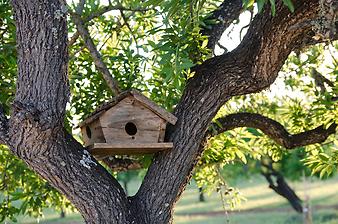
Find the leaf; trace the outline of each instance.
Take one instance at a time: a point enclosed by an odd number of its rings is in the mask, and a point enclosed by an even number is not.
[[[243,3],[243,7],[246,9],[250,8],[251,7],[252,7],[255,1],[253,0],[244,0]]]
[[[271,12],[274,17],[276,13],[276,9],[275,0],[270,0],[271,8]]]
[[[266,2],[266,0],[257,0],[258,13],[262,12],[264,6]]]
[[[238,150],[235,151],[235,152],[238,158],[242,160],[241,161],[245,164],[247,163],[247,160],[244,153],[242,151]]]
[[[159,6],[162,1],[163,0],[148,0],[150,1],[145,1],[143,4],[144,7],[151,6],[151,5],[154,6]]]
[[[329,165],[328,165],[323,169],[321,170],[320,175],[321,180],[324,176],[326,173],[327,176],[331,174],[332,172],[332,167]]]
[[[294,12],[295,9],[293,4],[292,1],[293,0],[283,0],[283,3],[289,8],[291,12]]]

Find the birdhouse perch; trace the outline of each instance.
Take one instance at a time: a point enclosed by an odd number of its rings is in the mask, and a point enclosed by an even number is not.
[[[85,145],[94,156],[101,159],[111,155],[124,154],[143,154],[152,153],[169,149],[173,147],[173,143],[169,142],[164,142],[165,131],[167,123],[174,125],[178,119],[175,116],[160,107],[136,90],[131,90],[122,93],[108,102],[103,104],[99,107],[83,121],[79,124]]]

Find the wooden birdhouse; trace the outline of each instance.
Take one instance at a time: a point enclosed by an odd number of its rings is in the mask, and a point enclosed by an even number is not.
[[[157,105],[139,92],[135,90],[131,90],[122,93],[110,101],[102,105],[98,108],[83,121],[79,125],[83,136],[84,144],[92,154],[98,158],[103,158],[111,155],[124,154],[141,154],[152,153],[169,149],[173,147],[173,143],[168,142],[164,142],[165,130],[168,122],[173,125],[177,122],[177,118],[173,115]]]

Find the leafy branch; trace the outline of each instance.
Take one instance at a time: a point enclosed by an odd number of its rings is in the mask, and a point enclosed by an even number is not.
[[[73,12],[71,12],[71,16],[74,23],[77,27],[77,29],[92,57],[97,70],[101,72],[107,84],[116,96],[117,95],[121,92],[117,80],[114,79],[111,73],[104,62],[103,62],[101,54],[100,54],[95,45],[92,38],[91,37],[88,29],[79,15]]]
[[[154,10],[154,8],[130,8],[124,7],[120,5],[111,5],[110,3],[110,5],[103,7],[98,10],[94,12],[82,19],[83,23],[85,24],[96,18],[101,16],[106,13],[111,11],[118,10],[124,12],[122,11],[141,12],[145,12],[150,10]],[[79,31],[76,31],[69,41],[68,46],[70,46],[74,44],[79,36],[80,36]],[[76,9],[76,14],[81,15],[83,10],[83,6],[82,5],[84,1],[81,1]]]

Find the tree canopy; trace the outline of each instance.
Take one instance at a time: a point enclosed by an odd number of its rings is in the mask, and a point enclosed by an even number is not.
[[[337,106],[338,50],[336,27],[338,7],[336,1],[320,0],[301,1],[281,0],[231,0],[217,1],[201,0],[135,1],[131,0],[111,1],[86,0],[74,1],[48,0],[38,1],[0,0],[0,144],[0,192],[0,220],[14,219],[17,214],[41,215],[42,208],[51,206],[59,208],[74,206],[88,223],[171,223],[174,206],[193,173],[199,184],[217,188],[225,184],[219,172],[237,173],[229,166],[235,162],[246,164],[251,160],[269,158],[273,161],[299,161],[309,168],[313,174],[321,177],[330,176],[336,171],[338,162],[337,135],[338,110]],[[87,168],[79,163],[85,154],[77,127],[78,123],[100,105],[123,91],[136,88],[164,108],[174,113],[178,120],[176,126],[168,125],[165,139],[174,143],[173,150],[149,156],[116,156],[100,163],[91,157],[92,164]],[[148,169],[142,184],[136,196],[127,196],[116,179],[118,170],[136,167],[131,164]],[[234,50],[228,50],[222,44],[221,38],[229,34],[241,15],[248,12],[252,15],[244,31],[236,36],[242,40]],[[297,156],[292,156],[293,150],[298,151]],[[288,170],[283,162],[281,169]]]

